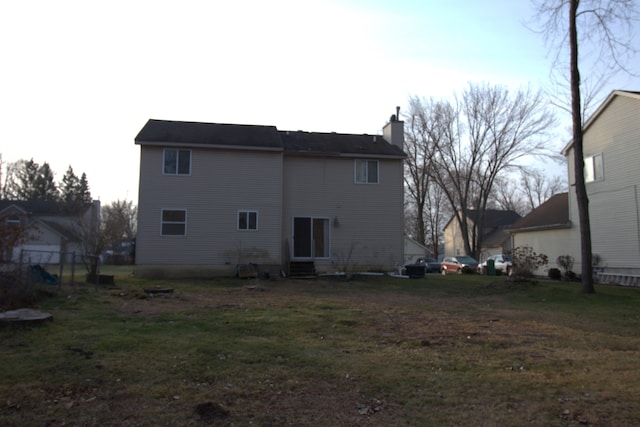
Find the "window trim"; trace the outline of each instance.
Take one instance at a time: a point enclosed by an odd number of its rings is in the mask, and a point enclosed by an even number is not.
[[[187,209],[181,208],[161,208],[160,229],[160,235],[163,237],[183,237],[187,236],[187,232],[188,216]],[[170,225],[177,224],[184,224],[184,230],[183,234],[164,234],[164,225],[166,224]],[[184,212],[184,221],[164,221],[164,211]]]
[[[258,210],[241,209],[237,211],[236,231],[245,232],[254,232],[259,230],[259,214]],[[242,213],[247,214],[246,224],[246,228],[240,228],[240,217]],[[250,219],[251,214],[255,214],[255,228],[250,228],[251,222],[251,217]]]
[[[585,183],[596,182],[603,181],[605,176],[604,171],[604,159],[603,154],[604,153],[600,152],[589,156],[585,156],[584,163],[584,171]],[[596,166],[597,159],[600,159],[600,163],[599,167]]]
[[[380,180],[380,166],[378,160],[364,159],[354,159],[354,184],[379,184]],[[372,182],[369,178],[369,164],[374,163],[376,166],[376,180]],[[363,181],[358,179],[358,172],[359,168],[358,167],[361,162],[365,162],[365,176]]]
[[[21,224],[21,220],[19,216],[17,215],[7,215],[9,216],[5,217],[5,224],[8,226],[13,226],[13,227],[22,225]]]
[[[191,176],[192,170],[192,158],[193,158],[191,149],[171,148],[164,148],[162,158],[162,174],[168,176]],[[175,168],[175,172],[173,173],[167,172],[166,167],[166,153],[169,151],[176,151]],[[188,152],[189,162],[189,168],[188,172],[184,173],[180,173],[179,169],[180,159],[180,152]]]

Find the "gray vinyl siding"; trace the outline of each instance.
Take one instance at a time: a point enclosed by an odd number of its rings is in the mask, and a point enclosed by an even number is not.
[[[320,157],[287,155],[284,162],[284,187],[285,201],[283,211],[283,238],[289,251],[292,246],[292,217],[321,217],[329,219],[331,245],[330,259],[316,259],[316,268],[321,271],[336,271],[347,266],[352,269],[391,268],[402,263],[404,247],[403,234],[403,201],[402,160],[378,159],[378,168],[379,182],[375,184],[355,184],[354,179],[354,158],[342,157]]]
[[[640,257],[640,231],[639,227],[640,209],[638,202],[640,198],[640,99],[617,95],[587,130],[584,137],[584,151],[586,156],[602,153],[604,161],[604,180],[587,183],[587,191],[590,202],[590,212],[593,252],[600,255],[608,268],[637,268]]]
[[[280,245],[282,185],[282,154],[278,152],[264,152],[241,150],[192,149],[191,176],[177,176],[163,175],[162,147],[141,146],[138,235],[136,253],[136,263],[140,265],[187,265],[196,266],[235,265],[239,263],[279,264],[281,256]],[[187,223],[186,236],[161,236],[161,209],[183,209],[187,211]],[[237,231],[237,214],[238,210],[258,211],[259,230],[254,231]]]

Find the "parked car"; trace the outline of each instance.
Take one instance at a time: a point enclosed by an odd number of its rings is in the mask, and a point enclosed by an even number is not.
[[[478,261],[471,257],[467,256],[456,256],[454,257],[445,257],[441,263],[440,268],[440,272],[444,275],[453,273],[462,274],[464,268],[467,267],[474,271],[478,268]]]
[[[420,264],[425,266],[425,272],[427,273],[438,272],[440,271],[440,262],[433,258],[425,257],[420,257],[416,259],[414,263],[407,265],[413,265]]]
[[[482,274],[486,274],[487,272],[486,267],[489,260],[494,260],[495,269],[499,269],[507,275],[511,276],[513,271],[511,258],[505,254],[500,254],[498,255],[493,255],[489,257],[483,262],[478,265],[478,272]]]

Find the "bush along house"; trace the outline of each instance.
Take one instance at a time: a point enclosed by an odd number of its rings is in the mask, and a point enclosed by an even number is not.
[[[300,275],[346,271],[391,271],[403,262],[403,200],[404,124],[394,114],[383,129],[383,135],[370,135],[285,131],[269,126],[149,120],[136,137],[135,143],[140,146],[140,171],[136,257],[136,274],[140,277],[158,277],[242,275]]]

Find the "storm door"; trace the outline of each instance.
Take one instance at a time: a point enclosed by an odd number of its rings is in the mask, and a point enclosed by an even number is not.
[[[293,258],[325,258],[329,257],[329,220],[326,218],[300,217],[294,217],[293,222]]]

